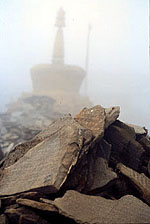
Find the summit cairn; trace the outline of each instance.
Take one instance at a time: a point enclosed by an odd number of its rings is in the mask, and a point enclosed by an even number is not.
[[[39,133],[32,139],[17,146],[5,157],[0,166],[0,223],[8,224],[17,223],[41,224],[56,223],[81,224],[85,223],[89,224],[116,223],[149,223],[150,217],[150,192],[149,188],[150,184],[149,164],[150,158],[150,138],[146,132],[141,131],[136,132],[134,128],[118,120],[120,109],[119,107],[104,108],[98,105],[91,108],[83,108],[74,118],[69,114],[63,116],[57,119],[50,125]]]

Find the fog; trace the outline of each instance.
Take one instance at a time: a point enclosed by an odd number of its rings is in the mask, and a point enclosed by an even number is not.
[[[86,47],[87,43],[88,25],[91,24],[91,29],[89,41],[89,58],[87,82],[87,93],[93,103],[108,107],[118,105],[121,107],[121,112],[120,119],[126,122],[144,126],[150,130],[150,102],[149,97],[150,93],[149,58],[149,4],[148,0],[72,0],[10,0],[0,0],[0,112],[5,111],[5,105],[11,101],[16,99],[24,92],[32,91],[30,72],[31,67],[37,64],[51,63],[52,53],[56,29],[54,25],[58,9],[62,6],[66,14],[66,26],[64,29],[65,53],[65,63],[80,66],[85,69]],[[81,89],[81,94],[85,95],[84,82]]]

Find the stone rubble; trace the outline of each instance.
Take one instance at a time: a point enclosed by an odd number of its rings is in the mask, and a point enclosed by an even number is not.
[[[14,144],[11,148],[6,156],[1,160],[0,169],[0,223],[5,224],[12,224],[16,223],[23,224],[48,224],[65,223],[71,224],[128,223],[150,223],[150,138],[145,128],[141,128],[133,125],[126,124],[118,120],[120,109],[119,107],[104,108],[98,105],[91,108],[83,108],[73,119],[70,114],[62,116],[45,127],[37,127],[37,135],[31,135],[31,139],[18,145],[12,139],[9,144]],[[7,132],[2,137],[3,144],[13,137]],[[32,126],[34,121],[30,123],[30,129]]]

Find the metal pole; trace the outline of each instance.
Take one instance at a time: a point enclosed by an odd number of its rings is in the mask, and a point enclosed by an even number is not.
[[[87,43],[86,53],[85,68],[86,72],[85,83],[85,94],[87,97],[88,83],[88,74],[89,60],[89,46],[90,38],[91,26],[89,23],[88,28]]]

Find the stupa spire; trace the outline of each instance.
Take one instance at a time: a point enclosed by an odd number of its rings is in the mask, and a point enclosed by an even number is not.
[[[61,7],[58,12],[55,25],[57,27],[57,31],[54,44],[53,55],[52,60],[52,64],[64,64],[64,44],[63,31],[63,27],[65,27],[65,13],[63,9],[61,8],[63,7]]]

